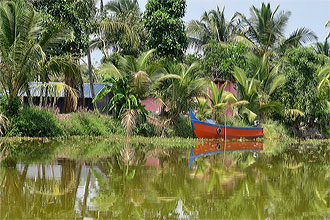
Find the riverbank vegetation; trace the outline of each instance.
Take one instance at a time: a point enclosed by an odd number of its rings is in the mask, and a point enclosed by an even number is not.
[[[217,8],[204,13],[199,20],[193,20],[185,24],[182,19],[186,10],[186,0],[149,0],[143,14],[136,0],[112,0],[104,5],[102,0],[97,6],[94,0],[44,1],[7,0],[0,3],[0,55],[1,59],[0,80],[2,98],[0,104],[0,135],[10,137],[32,137],[107,136],[111,135],[157,137],[177,137],[194,138],[188,113],[191,108],[196,110],[198,119],[210,118],[222,124],[225,119],[230,126],[251,126],[257,119],[264,128],[266,138],[271,139],[288,137],[317,138],[330,138],[330,50],[328,39],[319,41],[313,31],[301,26],[287,37],[284,31],[290,16],[290,11],[280,11],[280,7],[263,3],[259,6],[251,6],[251,16],[236,12],[230,21],[224,17],[224,9]],[[89,82],[95,110],[98,101],[110,94],[110,99],[105,108],[99,111],[86,109],[83,87],[84,82]],[[160,103],[160,113],[152,113],[141,102],[149,97]],[[39,104],[33,104],[30,82],[41,82],[45,85],[34,89],[40,89]],[[91,62],[91,52],[98,48],[103,55],[100,67],[94,67]],[[64,95],[63,114],[59,114],[57,96],[63,91]],[[95,95],[94,82],[107,83],[99,93]],[[236,91],[226,89],[228,84],[233,84]],[[187,54],[188,45],[194,53]],[[81,59],[87,56],[86,65]]]

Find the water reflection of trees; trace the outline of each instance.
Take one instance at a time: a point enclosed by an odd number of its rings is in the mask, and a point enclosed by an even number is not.
[[[323,151],[321,146],[317,151],[310,152],[309,155],[302,152],[298,154],[295,150],[285,151],[280,155],[270,157],[267,155],[262,155],[256,159],[252,159],[250,154],[242,153],[228,155],[226,159],[233,161],[229,167],[223,163],[223,155],[217,158],[217,162],[210,159],[205,163],[205,157],[197,161],[202,167],[201,171],[196,170],[196,173],[201,172],[204,174],[203,179],[207,181],[207,190],[213,190],[217,186],[223,189],[215,201],[212,214],[199,202],[190,204],[199,211],[199,217],[206,218],[216,218],[219,213],[226,218],[263,219],[267,218],[274,219],[281,218],[288,219],[294,217],[319,217],[326,216],[329,205],[330,188],[328,183],[330,175],[329,170],[324,167],[327,163],[324,159],[328,151]],[[230,191],[227,186],[221,185],[221,180],[230,173],[234,178],[229,182],[232,186]],[[233,175],[238,171],[245,175]],[[318,158],[319,161],[311,160]]]
[[[4,159],[0,171],[0,218],[55,218],[68,219],[85,217],[111,219],[115,218],[124,219],[158,219],[195,218],[208,219],[212,218],[233,219],[255,219],[259,218],[286,219],[303,217],[310,218],[326,216],[329,205],[330,192],[329,183],[330,174],[328,165],[330,156],[326,146],[320,146],[305,151],[306,147],[297,147],[292,150],[285,150],[280,153],[261,153],[258,157],[252,152],[238,152],[197,158],[192,169],[188,169],[188,151],[170,148],[166,149],[159,148],[155,149],[148,145],[143,146],[135,144],[124,143],[122,148],[117,148],[110,154],[92,163],[85,160],[72,160],[68,158],[54,159],[45,165],[28,162],[22,163],[5,161],[14,158],[9,156]],[[48,173],[47,167],[54,167],[58,165],[62,167],[58,176]],[[156,158],[158,163],[145,167],[148,158]],[[32,179],[28,172],[34,166],[37,174]],[[86,151],[90,156],[96,152]],[[50,156],[44,155],[45,159]]]

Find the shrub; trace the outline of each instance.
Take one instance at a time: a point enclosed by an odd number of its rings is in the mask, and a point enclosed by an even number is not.
[[[12,116],[17,115],[17,114],[22,105],[21,106],[21,102],[19,98],[11,99],[9,99],[5,96],[3,96],[0,100],[0,112],[4,114],[7,118],[8,117]]]
[[[70,118],[67,120],[61,120],[61,122],[64,127],[65,132],[67,136],[82,136],[86,135],[91,136],[107,136],[110,134],[120,134],[124,136],[125,132],[119,121],[112,118],[110,116],[102,115],[96,111],[92,112],[80,112],[72,113]]]
[[[324,137],[329,139],[330,137],[330,126],[328,125],[326,125],[323,129],[323,135]]]
[[[289,133],[284,124],[281,123],[277,121],[274,121],[270,119],[266,120],[261,122],[263,123],[261,125],[264,129],[264,136],[265,138],[276,139],[285,138],[289,137]]]
[[[191,138],[195,137],[193,129],[192,129],[190,117],[178,117],[174,125],[172,125],[166,129],[166,133],[168,136],[169,137],[176,137]]]
[[[7,134],[7,136],[20,136],[25,137],[23,136],[34,137],[54,137],[63,136],[64,134],[62,126],[59,123],[53,113],[45,109],[41,109],[37,107],[26,107],[21,110],[17,115],[11,118],[12,126],[11,130]]]

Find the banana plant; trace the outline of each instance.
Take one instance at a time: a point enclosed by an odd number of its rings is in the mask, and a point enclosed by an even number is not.
[[[102,111],[111,111],[116,118],[122,118],[122,123],[127,130],[127,135],[132,130],[136,123],[137,118],[139,115],[145,117],[148,112],[141,103],[141,100],[147,97],[150,93],[152,77],[160,68],[159,64],[155,63],[148,65],[148,61],[154,50],[151,50],[142,54],[136,59],[131,56],[120,57],[120,59],[118,67],[111,63],[106,63],[98,70],[103,77],[103,81],[109,83],[98,93],[92,103],[94,103],[102,99],[110,93],[113,95],[108,104]]]

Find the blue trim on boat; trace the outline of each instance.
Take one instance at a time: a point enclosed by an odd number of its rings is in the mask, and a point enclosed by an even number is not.
[[[197,120],[198,122],[198,120],[193,113],[192,109],[190,109],[190,113],[191,119],[192,128],[195,129],[195,127],[193,121]]]
[[[194,149],[193,147],[193,149],[190,156],[189,161],[188,168],[190,168],[195,159],[201,156],[208,156],[221,153],[224,153],[224,150],[219,151],[216,151],[204,153],[193,155]],[[225,150],[227,152],[249,152],[247,151],[254,152],[259,152],[263,150],[259,149],[243,149],[241,150]]]
[[[191,122],[194,130],[195,128],[194,123],[198,123],[207,125],[212,126],[224,128],[225,126],[223,125],[213,124],[201,121],[197,119],[194,115],[192,110],[190,108]],[[263,129],[263,127],[240,127],[230,126],[226,126],[226,128],[241,129]]]

